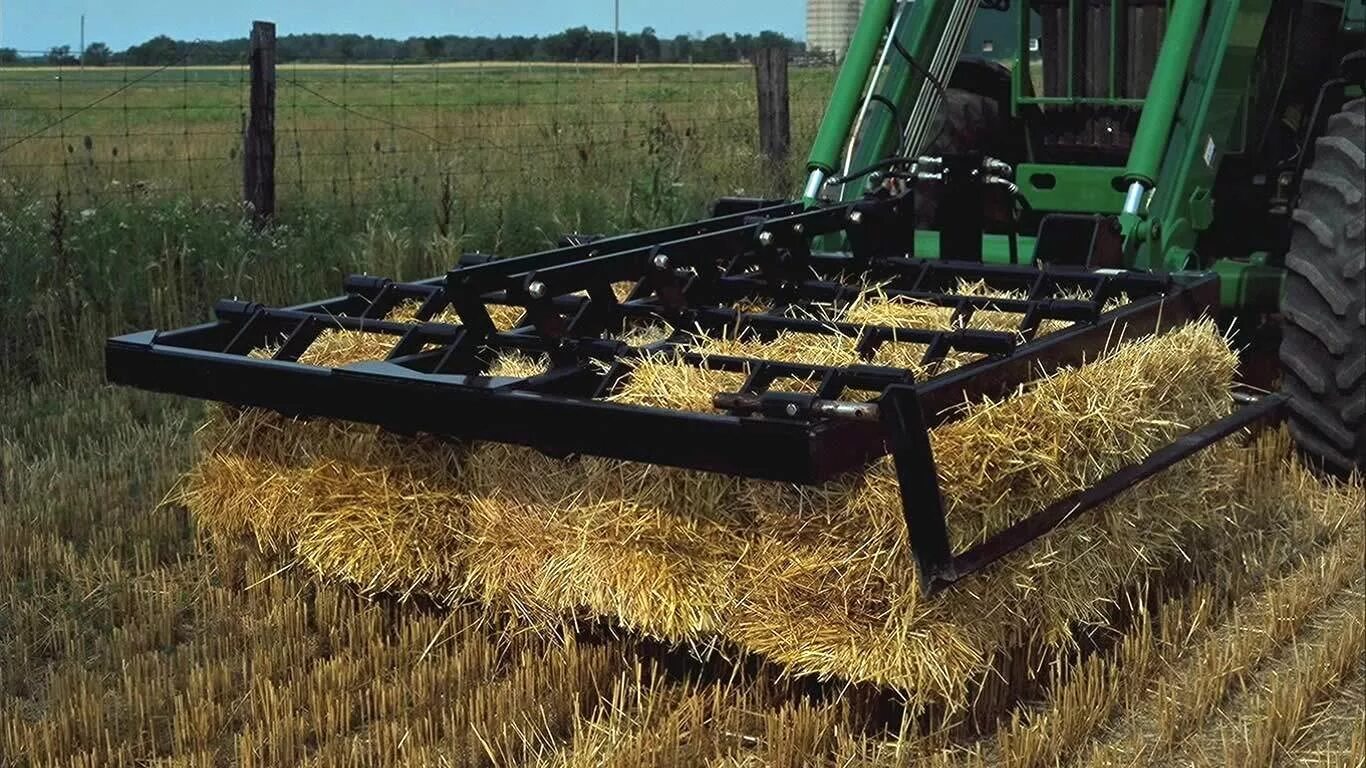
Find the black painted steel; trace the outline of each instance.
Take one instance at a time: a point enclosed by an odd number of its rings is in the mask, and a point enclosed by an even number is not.
[[[1048,527],[1011,529],[984,554],[952,554],[927,429],[956,417],[964,401],[1007,396],[1044,370],[1083,363],[1117,340],[1180,325],[1205,314],[1218,300],[1215,278],[912,259],[908,198],[879,197],[804,211],[799,205],[730,204],[724,217],[616,238],[572,238],[560,249],[507,260],[474,255],[444,276],[408,284],[367,276],[349,278],[342,296],[281,309],[233,300],[215,305],[216,322],[167,332],[142,332],[107,341],[106,376],[115,383],[303,416],[364,422],[400,432],[526,445],[553,455],[587,454],[793,483],[821,483],[891,453],[901,482],[910,541],[927,591],[977,569]],[[713,413],[696,413],[626,404],[613,399],[644,355],[744,374],[741,391],[715,393]],[[770,341],[782,334],[843,335],[854,341],[863,361],[846,366],[700,354],[690,349],[695,332]],[[363,332],[393,339],[385,359],[331,368],[300,364],[300,357],[325,331]],[[841,315],[871,292],[895,300],[951,309],[952,322],[931,327],[856,324]],[[522,379],[488,376],[492,360],[508,350],[542,357],[546,372]],[[920,381],[908,370],[875,363],[882,344],[923,344]],[[990,311],[1018,315],[1015,331],[973,329],[973,314]],[[666,323],[676,330],[635,346],[622,340],[632,329]],[[810,243],[821,235],[843,236],[851,254],[814,253]],[[515,327],[497,327],[490,307],[514,306]],[[416,323],[390,319],[395,308],[416,305]],[[1038,331],[1050,319],[1068,327],[1046,335]],[[809,388],[793,392],[778,385],[795,379]]]

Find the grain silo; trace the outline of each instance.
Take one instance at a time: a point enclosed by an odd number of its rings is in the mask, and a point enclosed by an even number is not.
[[[854,31],[863,5],[863,0],[808,0],[806,26],[808,51],[832,54],[837,58],[842,58]]]

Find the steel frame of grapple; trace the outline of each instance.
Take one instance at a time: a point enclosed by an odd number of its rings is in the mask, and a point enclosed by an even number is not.
[[[227,300],[215,306],[216,322],[168,332],[146,331],[108,340],[105,365],[110,382],[306,417],[323,417],[373,424],[395,432],[521,444],[558,456],[584,454],[802,484],[821,483],[891,453],[896,467],[910,543],[925,592],[935,592],[1215,441],[1279,411],[1282,400],[1270,396],[1194,431],[1149,457],[959,553],[953,553],[928,430],[957,417],[964,402],[1006,397],[1040,372],[1082,363],[1122,337],[1136,337],[1198,319],[1218,303],[1217,279],[1069,268],[1041,268],[915,259],[910,196],[867,199],[809,210],[793,205],[769,206],[637,235],[585,241],[530,256],[496,260],[473,255],[443,277],[407,284],[369,277],[349,278],[344,296],[285,309]],[[882,343],[922,343],[927,377],[918,382],[907,370],[870,364],[838,367],[691,353],[686,332],[637,348],[604,336],[631,325],[662,320],[679,329],[755,334],[760,340],[785,332],[849,335],[869,361]],[[745,373],[739,392],[715,394],[716,414],[627,405],[610,399],[642,355],[664,354],[690,365]],[[854,325],[810,316],[814,304],[842,306],[872,285],[890,296],[953,308],[952,330]],[[299,357],[328,328],[390,335],[396,340],[386,360],[329,368],[300,364]],[[511,349],[545,356],[551,364],[544,374],[518,379],[485,376],[492,355]],[[970,329],[971,315],[978,310],[1015,312],[1022,318],[1016,334]],[[1021,299],[959,295],[951,290],[965,279],[1020,291]],[[524,311],[518,328],[499,330],[487,309],[490,304],[515,305]],[[813,254],[812,239],[834,233],[848,238],[850,254]],[[382,319],[403,301],[421,301],[416,325]],[[820,382],[813,393],[778,391],[772,385],[784,377]],[[944,356],[956,350],[981,358],[939,374]],[[741,312],[735,302],[760,297],[773,305],[765,311]],[[1045,319],[1071,322],[1068,329],[1037,336]],[[851,390],[881,393],[865,402],[841,399]],[[459,324],[430,321],[447,307],[457,313]],[[1087,292],[1088,299],[1054,298],[1060,288]],[[632,281],[631,296],[619,301],[611,286]],[[1105,301],[1124,294],[1129,302],[1104,312]]]

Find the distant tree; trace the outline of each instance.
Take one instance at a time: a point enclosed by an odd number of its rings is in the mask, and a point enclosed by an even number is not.
[[[19,59],[18,51],[16,49],[7,47],[5,48],[0,48],[0,64],[11,64],[16,63]]]
[[[157,66],[174,64],[181,58],[180,45],[176,40],[164,35],[160,35],[127,50],[126,59],[131,64],[139,66]]]
[[[694,51],[694,57],[697,61],[710,62],[733,62],[738,60],[739,54],[734,41],[728,34],[714,34],[696,43]]]
[[[427,45],[425,39],[421,38],[409,38],[404,44],[399,58],[410,60],[421,60],[426,58]]]
[[[760,32],[757,39],[756,44],[758,48],[783,47],[796,48],[800,45],[782,34],[771,30],[765,30]]]
[[[661,45],[654,28],[646,26],[642,31],[639,36],[638,48],[640,60],[650,62],[659,61],[661,56]]]
[[[102,42],[93,42],[86,49],[82,60],[85,65],[92,66],[104,66],[109,63],[113,55],[113,53],[109,46]]]
[[[540,45],[539,58],[552,61],[573,61],[584,60],[589,57],[589,44],[590,32],[587,27],[576,27],[542,38]]]
[[[401,40],[351,34],[318,34],[284,35],[278,38],[277,56],[280,62],[309,61],[385,62],[398,60],[509,61],[563,61],[606,62],[612,59],[613,33],[578,26],[552,35],[499,37],[446,35],[418,37]],[[653,28],[645,27],[640,33],[620,35],[620,50],[622,61],[707,62],[732,62],[751,55],[756,47],[775,45],[801,50],[801,45],[775,32],[745,35],[680,36],[661,40]],[[86,64],[121,61],[140,66],[169,65],[188,59],[198,62],[223,62],[240,60],[249,48],[246,37],[219,41],[177,41],[163,35],[132,47],[122,54],[96,52],[97,43],[86,50]]]
[[[54,46],[48,50],[46,57],[47,63],[51,65],[67,65],[79,63],[71,54],[71,49],[69,45],[63,45],[61,46]]]
[[[693,40],[686,35],[677,35],[671,42],[672,53],[668,58],[673,61],[683,62],[690,61],[693,56]]]

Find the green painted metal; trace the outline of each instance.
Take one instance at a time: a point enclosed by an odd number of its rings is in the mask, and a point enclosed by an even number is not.
[[[1140,182],[1150,187],[1156,185],[1161,161],[1168,149],[1168,144],[1194,49],[1200,37],[1207,0],[1181,0],[1175,4],[1165,33],[1124,174],[1127,180]]]
[[[1114,167],[1025,163],[1017,166],[1016,181],[1031,207],[1038,211],[1080,213],[1119,214],[1123,205],[1124,194],[1115,187],[1116,180],[1123,181],[1122,170]]]
[[[919,0],[905,9],[906,16],[897,28],[897,38],[901,45],[918,63],[927,68],[952,14],[954,0]],[[862,168],[894,154],[899,149],[901,128],[894,116],[883,105],[875,103],[871,107],[851,158],[850,168]],[[878,94],[898,106],[901,120],[905,121],[924,88],[929,87],[923,74],[908,63],[898,53],[888,57],[888,63],[878,88]],[[864,187],[861,183],[847,185],[841,194],[844,199],[853,199],[862,194]]]
[[[1050,105],[1054,106],[1067,105],[1123,106],[1142,107],[1145,103],[1143,99],[1096,97],[1048,97],[1021,97],[1020,103],[1025,104]]]
[[[1344,10],[1342,24],[1343,31],[1350,34],[1359,35],[1366,32],[1366,0],[1348,0],[1344,5]]]
[[[1219,254],[1197,254],[1196,237],[1213,222],[1212,195],[1220,162],[1241,139],[1241,120],[1249,78],[1256,64],[1257,53],[1272,0],[1212,0],[1205,28],[1179,106],[1174,126],[1168,137],[1147,214],[1157,229],[1145,240],[1135,242],[1133,267],[1171,271],[1207,268]]]
[[[1220,277],[1221,303],[1226,309],[1261,311],[1278,306],[1282,291],[1285,272],[1283,268],[1266,265],[1266,254],[1255,254],[1251,260],[1218,259],[1211,264],[1209,269]]]
[[[841,153],[848,139],[881,46],[881,42],[889,27],[897,0],[868,0],[846,55],[808,160],[808,170],[832,173],[839,167]]]

